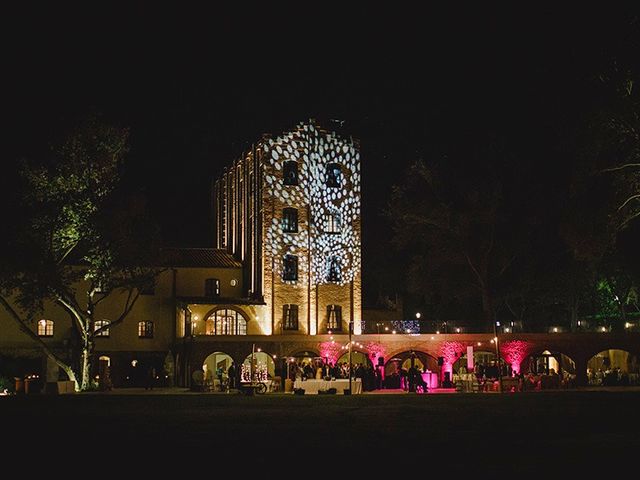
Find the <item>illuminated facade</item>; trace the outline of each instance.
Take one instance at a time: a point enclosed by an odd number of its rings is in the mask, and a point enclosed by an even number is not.
[[[264,301],[265,306],[256,321],[262,334],[291,334],[314,335],[331,331],[346,332],[351,321],[356,335],[361,332],[361,284],[360,157],[358,143],[322,129],[312,121],[274,139],[265,137],[231,165],[214,184],[214,205],[216,228],[216,247],[227,251],[243,263],[244,294],[247,298]]]

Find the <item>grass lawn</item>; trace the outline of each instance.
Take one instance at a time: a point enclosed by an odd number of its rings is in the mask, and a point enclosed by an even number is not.
[[[42,446],[36,458],[60,458],[60,451],[68,446],[75,452],[96,452],[104,448],[111,458],[134,459],[140,455],[174,462],[213,461],[212,456],[240,465],[278,464],[289,465],[329,462],[354,461],[370,472],[391,465],[401,473],[406,469],[428,472],[448,470],[453,473],[476,472],[541,472],[540,467],[586,472],[608,470],[628,460],[635,464],[640,457],[640,391],[600,392],[563,391],[518,394],[309,396],[271,395],[248,397],[240,395],[93,395],[0,397],[0,421],[7,440],[3,449],[6,460],[25,453],[25,447],[37,443]]]

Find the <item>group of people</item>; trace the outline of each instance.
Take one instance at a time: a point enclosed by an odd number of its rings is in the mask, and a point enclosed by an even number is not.
[[[311,362],[290,362],[289,367],[288,376],[291,381],[313,379],[349,379],[350,367],[348,362],[326,363],[319,363],[314,366]],[[381,366],[374,369],[371,364],[366,366],[361,363],[353,364],[353,377],[361,380],[363,391],[371,391],[377,389],[383,388]]]

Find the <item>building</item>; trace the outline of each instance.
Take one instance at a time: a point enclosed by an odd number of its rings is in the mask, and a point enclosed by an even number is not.
[[[218,371],[226,372],[233,361],[246,380],[249,368],[264,378],[285,378],[292,363],[345,363],[350,339],[353,362],[383,367],[382,371],[393,375],[399,364],[414,364],[437,373],[441,381],[473,352],[475,361],[489,362],[498,348],[503,360],[515,372],[533,365],[551,365],[574,376],[578,385],[587,383],[587,364],[613,348],[629,353],[618,357],[621,368],[636,372],[640,341],[637,333],[565,333],[531,334],[502,331],[497,346],[491,333],[423,333],[418,320],[402,320],[398,298],[390,308],[363,311],[361,297],[361,168],[358,142],[321,128],[312,120],[274,138],[265,136],[233,162],[214,183],[212,201],[216,234],[214,248],[166,249],[155,288],[143,293],[126,321],[111,330],[107,325],[120,314],[123,297],[115,293],[97,307],[95,329],[103,328],[95,343],[96,376],[109,364],[114,386],[142,385],[151,367],[166,384],[186,387],[213,382]],[[57,365],[43,358],[40,349],[0,310],[0,369],[21,358],[23,373],[38,369],[50,382],[60,377]],[[33,328],[49,347],[64,355],[75,342],[67,313],[48,304]]]

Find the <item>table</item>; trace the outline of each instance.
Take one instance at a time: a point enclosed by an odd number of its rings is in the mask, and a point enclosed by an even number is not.
[[[344,390],[349,388],[349,379],[324,380],[310,379],[308,380],[296,380],[294,384],[294,389],[298,389],[301,388],[305,390],[305,394],[318,394],[318,390],[327,390],[330,388],[335,388],[337,394],[344,394]],[[362,393],[362,383],[360,379],[352,379],[352,394],[358,394]]]
[[[428,371],[426,372],[421,373],[423,380],[427,385],[428,389],[437,389],[438,387],[438,377],[437,373]]]

